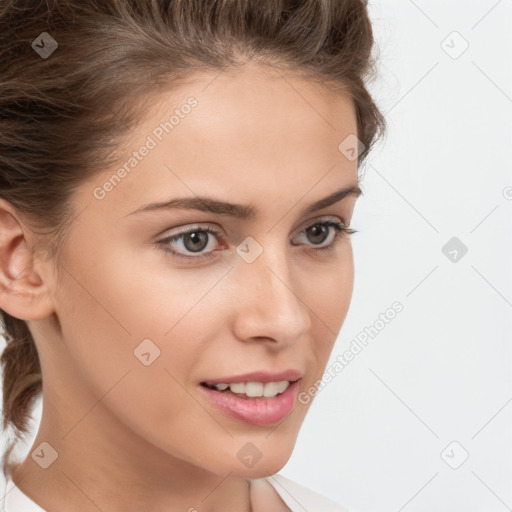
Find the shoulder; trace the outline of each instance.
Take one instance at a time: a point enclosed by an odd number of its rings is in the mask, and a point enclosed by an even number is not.
[[[302,512],[306,510],[309,512],[354,512],[342,506],[305,486],[291,480],[279,474],[275,474],[265,478],[268,483],[271,484],[292,512],[298,511]]]

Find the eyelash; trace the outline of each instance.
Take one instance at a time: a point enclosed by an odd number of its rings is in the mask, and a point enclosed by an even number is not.
[[[216,251],[201,254],[197,253],[200,256],[187,256],[179,252],[173,250],[168,247],[168,243],[180,240],[188,234],[199,232],[206,233],[217,236],[222,234],[221,231],[207,227],[203,228],[197,227],[176,234],[161,240],[156,243],[162,246],[163,251],[170,253],[174,257],[190,261],[198,261],[216,257]],[[334,239],[331,244],[323,247],[313,247],[312,251],[322,251],[326,254],[333,250],[342,237],[351,235],[358,232],[342,223],[330,220],[326,221],[315,222],[303,229],[299,234],[299,236],[303,234],[308,229],[314,226],[322,226],[331,227],[336,230]]]

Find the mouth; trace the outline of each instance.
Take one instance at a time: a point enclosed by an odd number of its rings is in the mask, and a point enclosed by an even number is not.
[[[294,381],[286,381],[286,380],[274,382],[242,382],[230,383],[208,384],[202,381],[201,385],[214,391],[235,396],[239,398],[243,398],[247,399],[252,398],[273,398],[285,392],[292,383],[296,382],[301,379],[298,379]]]
[[[254,381],[211,384],[207,382],[201,382],[200,387],[209,405],[219,410],[230,417],[247,424],[263,426],[272,425],[281,421],[291,413],[296,400],[300,378],[292,381],[287,380],[262,382]]]

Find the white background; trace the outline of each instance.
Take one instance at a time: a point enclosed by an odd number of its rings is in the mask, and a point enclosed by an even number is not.
[[[363,195],[358,201],[351,225],[360,232],[352,236],[356,271],[353,301],[330,360],[348,350],[350,342],[398,300],[404,310],[376,334],[359,354],[318,393],[301,431],[293,455],[281,473],[358,512],[444,511],[457,512],[504,512],[512,507],[512,239],[512,1],[370,0],[370,10],[378,46],[380,78],[370,87],[389,123],[388,137],[370,154],[362,180]],[[441,249],[454,236],[469,249],[454,263]],[[34,413],[34,425],[40,420],[40,403]]]

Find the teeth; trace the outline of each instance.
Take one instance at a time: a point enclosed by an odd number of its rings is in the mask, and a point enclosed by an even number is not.
[[[220,391],[224,391],[229,387],[233,393],[244,394],[249,397],[273,397],[285,391],[289,385],[289,381],[280,381],[278,382],[261,383],[259,382],[237,383],[225,384],[227,383],[222,383],[214,385],[214,388]]]
[[[233,384],[229,384],[229,386],[230,390],[234,393],[238,393],[242,394],[245,393],[246,385],[245,383],[231,383]]]
[[[259,397],[263,396],[264,387],[264,383],[250,382],[245,385],[245,394],[249,397]]]
[[[271,382],[264,385],[263,392],[263,396],[268,397],[272,397],[283,392],[287,389],[289,385],[289,381],[281,381],[279,382]]]

